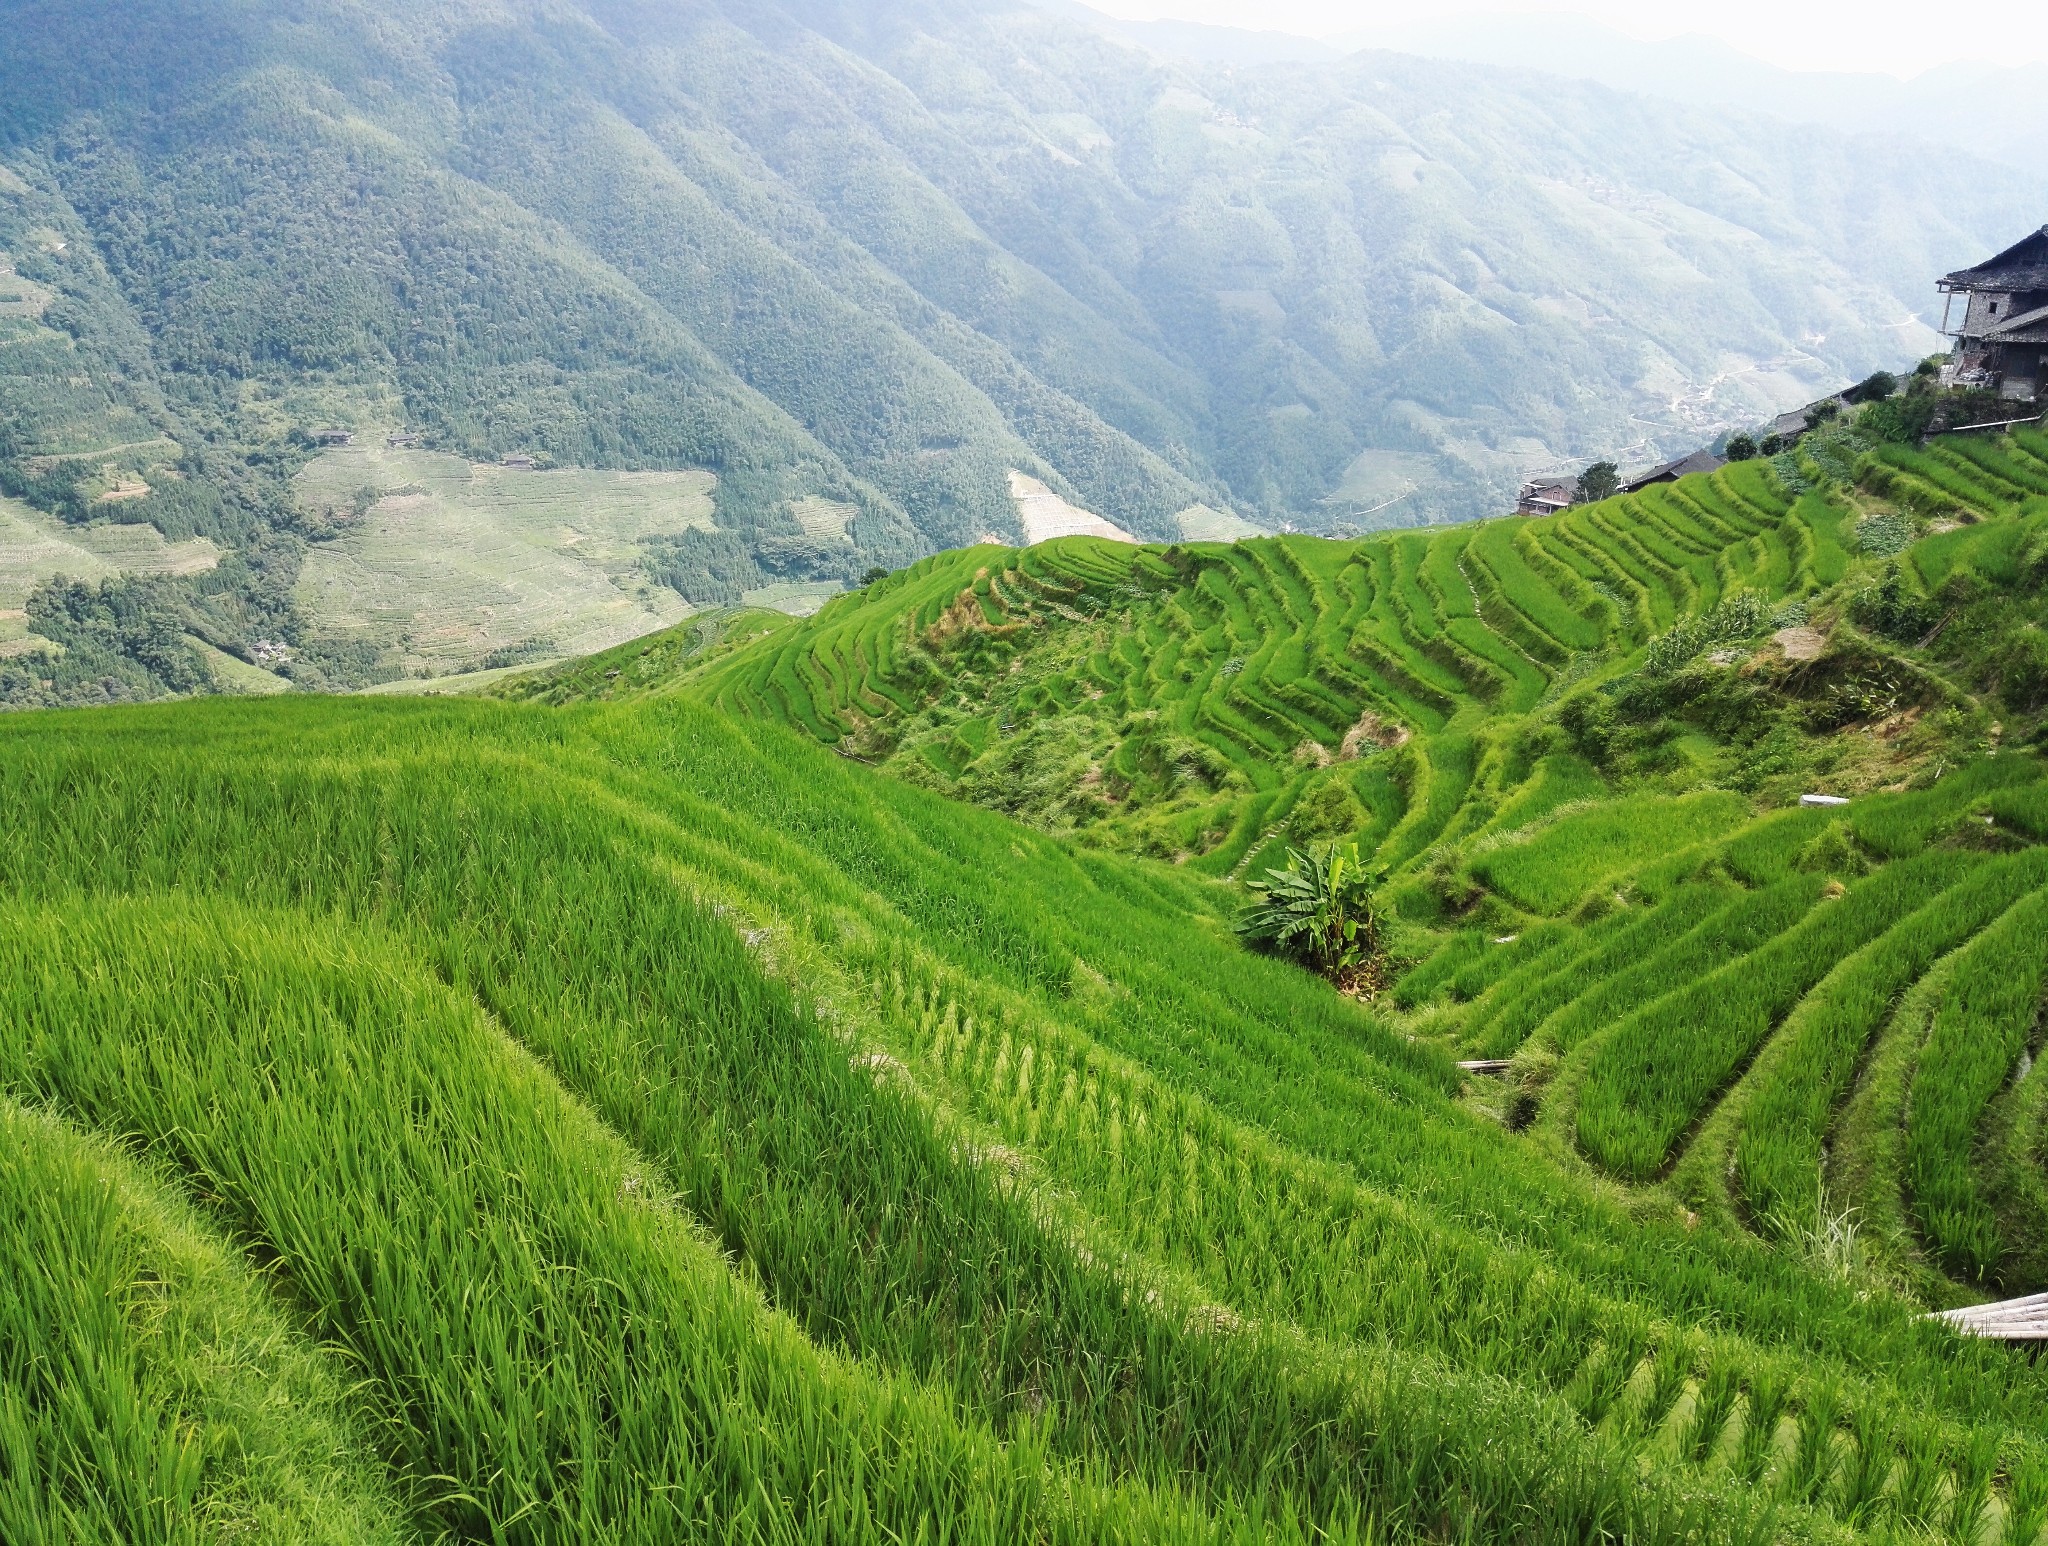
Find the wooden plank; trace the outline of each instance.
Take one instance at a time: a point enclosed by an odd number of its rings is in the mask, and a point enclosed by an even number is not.
[[[2012,1341],[2031,1341],[2048,1340],[2048,1292],[1999,1302],[1932,1313],[1926,1318],[1943,1321],[1967,1334]]]

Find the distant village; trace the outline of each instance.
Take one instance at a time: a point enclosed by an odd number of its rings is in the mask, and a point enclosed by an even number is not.
[[[1782,414],[1757,430],[1732,433],[1719,444],[1624,478],[1613,462],[1596,462],[1577,477],[1542,477],[1522,484],[1517,513],[1539,517],[1618,493],[1630,493],[1693,473],[1715,471],[1732,461],[1774,456],[1791,449],[1805,435],[1902,392],[1915,399],[1914,410],[1893,416],[1892,424],[1916,438],[1964,429],[1995,429],[2042,419],[2042,390],[2048,379],[2048,225],[1994,256],[1937,281],[1945,305],[1940,331],[1954,342],[1949,353],[1923,362],[1906,381],[1881,370],[1855,386]]]

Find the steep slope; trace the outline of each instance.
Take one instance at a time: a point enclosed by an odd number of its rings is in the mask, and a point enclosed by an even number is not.
[[[1927,1328],[1901,1300],[1871,1295],[1662,1209],[1628,1208],[1452,1100],[1449,1065],[1308,978],[1229,943],[1206,883],[1040,835],[672,697],[584,708],[286,701],[21,716],[0,727],[0,1002],[16,1032],[0,1053],[0,1085],[131,1142],[216,1230],[249,1244],[293,1319],[350,1361],[353,1406],[424,1532],[650,1539],[945,1529],[964,1539],[1303,1538],[1524,1534],[1543,1539],[1846,1538],[1896,1460],[1913,1486],[1881,1510],[1908,1520],[2030,1507],[2046,1388],[2029,1368]],[[246,1430],[226,1417],[223,1444],[189,1461],[202,1493]],[[30,1332],[10,1300],[0,1315],[8,1360]],[[14,1207],[43,1183],[0,1170]],[[1787,1412],[1801,1450],[1773,1448]],[[155,1517],[192,1520],[178,1494]]]
[[[2047,1222],[2029,1168],[2042,1143],[2034,1064],[2045,978],[2026,931],[2042,883],[2039,736],[2048,696],[2042,637],[2048,438],[2033,430],[1905,448],[1856,424],[1809,436],[1798,452],[1545,518],[1339,543],[1303,537],[1141,550],[1082,539],[939,556],[763,638],[745,613],[636,664],[632,651],[508,690],[551,698],[682,690],[741,714],[784,722],[902,777],[1108,847],[1169,858],[1200,874],[1253,878],[1298,844],[1355,843],[1400,920],[1395,952],[1413,964],[1391,997],[1416,1031],[1514,1067],[1496,1109],[1563,1161],[1671,1192],[1724,1227],[1812,1241],[1848,1215],[1869,1220],[1861,1265],[1942,1301],[1964,1286],[2040,1289]],[[1848,806],[1799,808],[1815,790]]]

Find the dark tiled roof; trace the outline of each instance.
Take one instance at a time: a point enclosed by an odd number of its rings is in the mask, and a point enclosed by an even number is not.
[[[1683,458],[1663,464],[1624,484],[1624,491],[1631,492],[1654,484],[1671,480],[1694,473],[1713,472],[1726,465],[1725,460],[1708,449],[1700,449]]]
[[[2044,226],[2001,253],[1973,267],[1956,271],[1944,277],[1940,283],[1962,289],[2028,290],[2048,288],[2048,226]]]
[[[2048,305],[2009,318],[1990,327],[1985,333],[1986,339],[2021,341],[2030,341],[2048,325]]]

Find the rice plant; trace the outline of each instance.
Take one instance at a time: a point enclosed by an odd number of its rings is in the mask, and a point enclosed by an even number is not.
[[[1995,1271],[2002,1251],[1996,1221],[1970,1165],[1973,1141],[1985,1109],[2026,1047],[2048,984],[2048,897],[2036,891],[1975,939],[1957,958],[1948,995],[1936,1013],[1912,1083],[1905,1155],[1907,1179],[1919,1224],[1931,1248],[1956,1275],[1978,1282]]]

